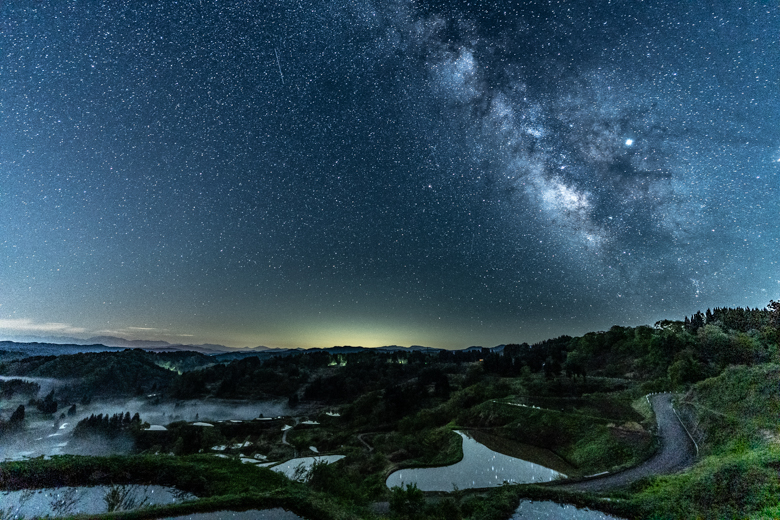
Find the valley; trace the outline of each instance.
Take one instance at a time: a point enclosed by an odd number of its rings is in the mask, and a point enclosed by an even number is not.
[[[780,412],[777,328],[771,311],[757,311],[760,329],[748,320],[741,330],[724,324],[734,311],[693,328],[689,320],[556,338],[533,345],[506,345],[499,349],[329,352],[325,350],[259,358],[250,354],[222,361],[197,352],[87,352],[56,356],[2,356],[0,487],[4,492],[90,486],[164,486],[189,499],[165,503],[137,500],[129,518],[158,518],[214,511],[283,508],[303,518],[452,518],[509,519],[548,501],[584,507],[620,518],[719,518],[741,515],[759,519],[776,512],[780,450],[776,418]],[[25,516],[20,506],[4,506],[3,515]]]

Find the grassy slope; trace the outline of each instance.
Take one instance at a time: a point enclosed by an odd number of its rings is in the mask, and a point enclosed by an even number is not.
[[[486,402],[459,418],[459,422],[475,427],[490,428],[491,432],[511,440],[550,450],[571,466],[567,474],[571,476],[582,476],[633,464],[645,459],[653,449],[652,437],[641,429],[619,428],[620,424],[615,419],[577,413],[568,413],[555,410],[520,407],[500,402]],[[625,420],[630,423],[636,413],[629,407],[630,412]]]
[[[687,472],[677,475],[656,478],[636,495],[634,501],[645,518],[665,519],[682,518],[701,518],[710,519],[741,518],[777,503],[779,487],[776,467],[780,456],[780,450],[766,447],[737,454],[707,456]]]
[[[690,471],[677,475],[657,478],[637,487],[633,500],[647,518],[743,518],[755,513],[759,519],[762,509],[770,515],[780,507],[780,479],[778,473],[780,465],[780,365],[766,364],[753,367],[740,366],[729,368],[717,377],[697,383],[684,399],[697,412],[698,428],[705,433],[701,446],[703,457]]]
[[[692,408],[700,427],[707,434],[702,438],[704,453],[726,453],[758,445],[779,433],[778,428],[780,417],[780,364],[766,364],[753,367],[730,367],[717,377],[706,380],[696,385],[681,403]]]
[[[637,483],[631,489],[611,493],[609,503],[597,496],[534,486],[513,486],[492,491],[485,497],[477,497],[462,508],[473,518],[498,520],[508,518],[519,498],[560,501],[586,506],[628,518],[667,520],[683,518],[709,519],[750,518],[754,520],[780,518],[780,367],[776,363],[751,367],[741,366],[728,368],[719,376],[695,384],[683,401],[695,414],[689,427],[697,425],[704,434],[701,438],[702,457],[694,467],[680,474],[646,479]]]

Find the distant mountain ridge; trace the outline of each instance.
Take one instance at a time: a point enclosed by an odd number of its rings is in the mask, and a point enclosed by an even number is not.
[[[0,357],[7,358],[12,358],[38,356],[54,356],[93,352],[117,352],[123,350],[123,348],[92,344],[87,345],[71,343],[18,342],[10,341],[0,341]]]
[[[108,346],[114,346],[121,347],[119,346],[136,347],[164,347],[171,346],[170,342],[151,340],[130,340],[113,336],[96,336],[85,340],[87,343],[94,344],[102,344]]]
[[[118,351],[129,348],[155,352],[184,352],[189,351],[224,359],[237,359],[254,356],[266,357],[276,355],[288,356],[295,353],[324,351],[334,354],[347,354],[370,350],[385,352],[420,352],[435,353],[445,349],[415,345],[407,347],[395,345],[384,346],[374,348],[348,345],[328,347],[317,347],[308,349],[296,348],[278,348],[262,346],[253,347],[233,348],[217,344],[205,344],[197,345],[175,344],[159,340],[132,340],[111,336],[96,336],[85,340],[76,338],[33,338],[40,341],[0,341],[0,351],[29,356],[38,355],[61,355],[88,352]],[[464,351],[488,351],[499,352],[503,351],[505,344],[490,348],[475,346],[468,347]]]
[[[52,348],[65,347],[71,349],[79,347],[95,347],[87,351],[95,351],[95,348],[108,347],[121,349],[128,348],[139,348],[151,351],[193,351],[211,355],[215,354],[240,351],[241,352],[251,351],[252,352],[269,350],[269,347],[262,346],[254,347],[246,347],[238,349],[216,344],[191,345],[187,344],[175,344],[160,340],[131,340],[114,336],[105,335],[91,337],[87,339],[68,337],[49,337],[27,336],[15,337],[6,341],[0,341],[0,343],[14,343],[20,345],[31,345],[36,344],[40,346],[46,345]]]

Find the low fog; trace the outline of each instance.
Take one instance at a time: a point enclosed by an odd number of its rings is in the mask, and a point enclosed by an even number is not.
[[[0,381],[22,380],[23,381],[39,384],[40,388],[38,397],[41,398],[52,390],[56,390],[66,385],[70,382],[68,380],[48,378],[17,376],[0,376]],[[5,408],[6,399],[2,399],[0,406],[0,408]]]
[[[20,404],[25,406],[24,428],[20,431],[4,433],[0,445],[0,460],[17,460],[25,458],[66,454],[83,455],[103,455],[129,453],[134,445],[131,440],[125,436],[109,439],[98,436],[74,439],[72,432],[77,423],[93,414],[111,415],[128,412],[132,415],[139,413],[141,420],[152,425],[165,425],[177,421],[199,421],[250,420],[261,416],[272,417],[290,415],[290,410],[284,401],[241,401],[213,399],[185,401],[163,401],[156,395],[123,399],[92,400],[89,404],[65,402],[59,402],[57,412],[51,415],[41,413],[30,401],[30,395],[15,395],[0,399],[0,418],[6,422]],[[68,383],[63,380],[22,377],[1,377],[3,381],[18,379],[38,383],[41,387],[35,399],[42,399],[51,391]],[[75,413],[69,414],[69,408],[76,404]]]

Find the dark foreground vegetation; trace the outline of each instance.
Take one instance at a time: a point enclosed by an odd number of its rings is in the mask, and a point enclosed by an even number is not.
[[[152,432],[134,410],[114,415],[95,415],[80,422],[73,435],[126,436],[135,453],[113,457],[63,456],[0,464],[0,489],[107,483],[169,484],[202,497],[191,503],[121,514],[141,518],[209,510],[282,506],[309,518],[445,518],[504,519],[510,517],[521,498],[548,499],[595,508],[629,518],[780,518],[780,304],[773,302],[765,309],[717,309],[649,327],[618,327],[573,338],[565,336],[534,344],[509,344],[500,349],[449,351],[320,351],[261,359],[252,356],[222,361],[197,353],[162,354],[139,351],[17,359],[0,357],[0,375],[66,378],[71,382],[39,400],[30,384],[4,382],[0,392],[28,396],[27,411],[56,420],[65,408],[107,397],[140,396],[149,401],[220,400],[281,400],[293,411],[288,417],[236,422],[211,422],[209,427],[179,420],[165,425],[166,429]],[[694,466],[678,474],[645,478],[626,487],[597,495],[563,491],[551,485],[506,485],[497,489],[425,494],[414,488],[387,490],[384,479],[396,468],[454,464],[462,456],[459,438],[452,429],[463,429],[494,450],[545,465],[575,478],[632,466],[650,457],[656,448],[655,420],[644,396],[652,392],[674,392],[682,421],[697,443],[699,455]],[[239,462],[239,457],[275,461],[311,454],[310,445],[321,453],[347,456],[333,465],[316,464],[305,482],[292,481],[270,470]],[[25,429],[25,408],[0,422],[2,435],[19,435]]]

